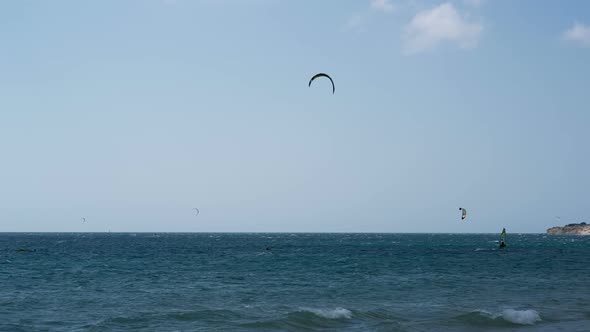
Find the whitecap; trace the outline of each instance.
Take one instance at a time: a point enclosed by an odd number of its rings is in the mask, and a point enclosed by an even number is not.
[[[497,315],[495,315],[491,312],[481,309],[477,309],[472,312],[477,313],[485,317],[487,317],[493,319],[497,318]]]
[[[495,313],[485,310],[479,309],[473,311],[485,317],[496,320],[497,319],[502,319],[509,322],[516,324],[523,325],[532,325],[541,320],[539,313],[535,310],[530,309],[526,310],[505,309],[500,313]]]
[[[539,313],[535,310],[530,309],[528,310],[522,310],[506,309],[502,311],[502,318],[513,323],[524,325],[532,325],[537,322],[541,320]]]
[[[303,308],[303,310],[310,312],[316,315],[324,318],[333,319],[344,319],[342,318],[348,319],[352,318],[352,312],[349,310],[344,308],[338,307],[334,309],[319,309],[307,308]]]

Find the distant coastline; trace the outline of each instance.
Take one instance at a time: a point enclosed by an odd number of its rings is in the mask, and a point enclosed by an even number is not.
[[[584,222],[577,224],[569,224],[562,227],[554,227],[547,229],[547,234],[550,235],[590,235],[590,226]]]

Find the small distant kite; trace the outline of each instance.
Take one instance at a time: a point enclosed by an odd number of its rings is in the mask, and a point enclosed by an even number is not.
[[[84,224],[86,222],[86,218],[84,217],[81,218],[81,219]]]
[[[459,209],[461,212],[461,220],[462,220],[466,219],[467,215],[467,213],[465,209],[463,208],[459,208]]]
[[[200,212],[198,208],[193,208],[194,214],[195,212],[194,216],[198,216]]]
[[[310,87],[312,82],[313,81],[317,78],[320,77],[324,77],[328,78],[331,82],[333,90],[333,95],[335,92],[335,86],[333,81],[331,77],[328,75],[324,73],[319,73],[315,75],[309,80],[308,87]]]

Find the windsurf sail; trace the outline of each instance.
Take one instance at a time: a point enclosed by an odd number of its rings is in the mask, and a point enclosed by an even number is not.
[[[505,248],[506,246],[506,231],[504,227],[501,234],[500,243],[500,249]]]

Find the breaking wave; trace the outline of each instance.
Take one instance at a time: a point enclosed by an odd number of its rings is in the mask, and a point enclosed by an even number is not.
[[[334,309],[300,308],[299,310],[288,313],[285,317],[267,321],[260,321],[252,323],[248,323],[241,325],[244,327],[257,329],[286,330],[297,330],[324,329],[339,330],[346,329],[350,323],[353,315],[351,311],[344,308],[338,307]]]
[[[302,310],[310,312],[318,316],[329,319],[348,319],[352,318],[352,312],[349,310],[344,308],[338,307],[339,308],[331,309],[320,309],[306,308],[302,308]]]
[[[539,313],[535,310],[530,309],[528,310],[524,310],[504,309],[501,315],[503,319],[516,324],[525,325],[532,325],[537,322],[541,320]]]
[[[539,313],[535,310],[530,309],[526,310],[505,309],[500,312],[496,312],[496,313],[484,310],[476,310],[464,315],[459,316],[458,319],[472,325],[493,325],[497,326],[518,324],[516,325],[533,325],[541,320]]]

